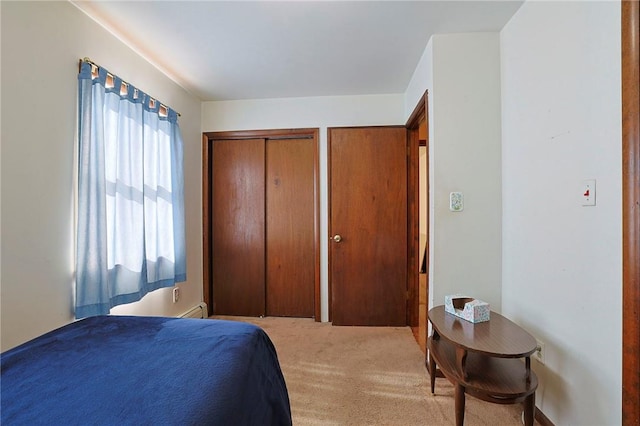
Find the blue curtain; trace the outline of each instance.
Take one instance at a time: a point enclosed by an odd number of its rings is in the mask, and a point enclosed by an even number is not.
[[[76,318],[107,314],[112,306],[138,301],[148,292],[186,280],[183,178],[183,144],[175,110],[166,107],[166,116],[160,113],[161,105],[146,94],[88,62],[82,62],[79,77],[79,184],[76,271]]]

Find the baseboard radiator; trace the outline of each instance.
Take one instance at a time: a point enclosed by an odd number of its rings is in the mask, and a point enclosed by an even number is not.
[[[178,316],[181,318],[195,318],[200,319],[208,317],[207,307],[206,303],[202,302],[201,303],[193,307],[187,311]]]

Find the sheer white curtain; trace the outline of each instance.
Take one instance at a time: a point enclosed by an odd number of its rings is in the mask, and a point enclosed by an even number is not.
[[[88,62],[82,62],[79,77],[79,187],[78,204],[76,300],[75,317],[80,318],[109,313],[111,307],[139,300],[148,292],[186,280],[186,260],[185,255],[182,141],[175,111],[166,107],[166,115],[159,112],[165,108],[146,94]]]

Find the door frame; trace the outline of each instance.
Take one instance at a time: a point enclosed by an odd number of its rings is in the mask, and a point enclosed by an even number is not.
[[[408,197],[408,221],[408,240],[408,260],[407,287],[408,291],[407,312],[407,325],[414,327],[415,318],[410,318],[410,314],[413,308],[418,314],[417,319],[419,323],[419,271],[422,260],[419,255],[420,251],[419,238],[420,214],[419,152],[420,141],[419,136],[419,125],[424,120],[426,125],[427,169],[428,171],[429,152],[428,90],[426,90],[418,102],[406,123],[408,150],[407,185]],[[427,172],[426,183],[426,198],[427,202],[426,217],[427,246],[425,254],[429,259],[429,248],[428,244],[430,231],[429,224],[430,215],[429,192],[429,175]],[[428,312],[429,285],[427,277],[427,301],[425,308]],[[430,266],[427,261],[427,276]]]
[[[419,276],[418,272],[421,260],[419,256],[420,251],[419,242],[419,226],[420,222],[419,211],[420,190],[419,179],[419,136],[418,131],[421,120],[425,121],[427,129],[426,141],[427,151],[429,146],[428,133],[429,126],[428,115],[428,89],[422,96],[405,124],[407,131],[407,321],[407,325],[411,325],[410,314],[410,306],[419,305]],[[328,272],[328,315],[330,322],[332,319],[332,287],[331,274]],[[427,204],[427,242],[429,237],[429,179],[427,174],[426,190]],[[331,188],[331,175],[330,170],[327,175],[328,188]],[[328,250],[328,263],[330,272],[331,258],[331,250]],[[331,162],[330,151],[328,147],[328,169],[330,169]],[[428,280],[427,283],[427,298],[426,309],[428,312]],[[330,140],[329,132],[330,128],[327,128],[327,140]],[[329,229],[331,229],[330,216],[328,213]],[[330,213],[330,193],[328,197]],[[364,127],[381,127],[379,126],[360,126]],[[426,254],[428,257],[428,245]],[[329,240],[332,235],[328,235]]]
[[[622,425],[640,425],[640,379],[638,375],[640,368],[640,190],[640,41],[640,5],[638,1],[622,0],[621,5],[621,19],[622,141],[622,245],[623,282],[622,288],[623,318],[622,331],[623,335],[622,348]]]
[[[212,301],[213,295],[211,279],[212,275],[212,267],[211,250],[212,238],[210,202],[212,191],[212,163],[210,155],[212,151],[212,143],[216,140],[271,139],[312,139],[314,146],[314,162],[313,166],[314,174],[314,302],[314,314],[316,323],[321,320],[320,293],[320,239],[319,195],[320,191],[319,164],[319,128],[305,128],[300,129],[247,130],[237,131],[203,132],[202,137],[202,226],[203,280],[202,284],[203,292],[203,301],[207,304],[208,315],[212,315],[213,305]]]

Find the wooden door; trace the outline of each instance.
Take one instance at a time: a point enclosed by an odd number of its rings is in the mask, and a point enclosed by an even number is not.
[[[375,127],[371,128],[329,128],[330,225],[330,273],[332,321],[334,325],[377,325],[399,326],[406,325],[407,271],[407,158],[406,129],[402,127]]]
[[[265,144],[265,139],[250,139],[248,140],[217,140],[213,141],[212,192],[212,266],[213,312],[218,315],[260,316],[265,314]]]
[[[266,147],[266,311],[268,316],[314,317],[315,266],[315,215],[314,164],[315,144],[313,139],[291,139],[269,140]]]

